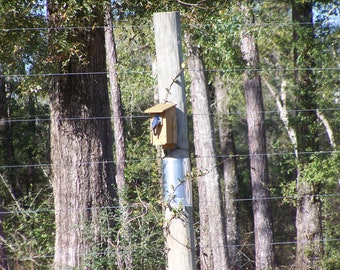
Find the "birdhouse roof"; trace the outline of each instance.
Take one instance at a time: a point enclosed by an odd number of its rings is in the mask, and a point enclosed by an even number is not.
[[[171,108],[177,105],[173,103],[164,103],[162,104],[158,104],[144,111],[146,113],[162,113]]]

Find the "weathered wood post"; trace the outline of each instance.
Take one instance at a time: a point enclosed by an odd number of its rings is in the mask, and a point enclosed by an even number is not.
[[[154,24],[156,51],[158,82],[159,99],[160,103],[171,102],[176,104],[177,130],[177,141],[174,149],[168,150],[164,150],[164,157],[162,162],[163,178],[164,200],[166,202],[165,219],[165,226],[166,242],[168,251],[167,256],[167,264],[169,270],[177,270],[196,269],[195,260],[195,252],[193,226],[192,193],[191,183],[188,177],[190,170],[189,150],[185,93],[184,77],[183,70],[181,66],[183,62],[181,45],[180,24],[180,16],[178,12],[164,12],[154,14]]]

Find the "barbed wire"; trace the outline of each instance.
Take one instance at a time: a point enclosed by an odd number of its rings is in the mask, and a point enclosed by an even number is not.
[[[135,118],[149,118],[149,116],[145,114],[145,115],[130,115],[115,117],[117,116],[108,116],[88,117],[72,117],[58,118],[58,121],[72,121],[93,120],[110,120],[116,118],[128,119]],[[28,118],[20,119],[8,118],[4,119],[4,118],[0,120],[1,123],[10,123],[31,122],[49,122],[52,120],[49,118],[41,118],[34,116],[28,116]]]
[[[199,70],[189,69],[185,68],[184,70],[191,71],[201,71],[209,73],[233,73],[249,71],[263,72],[267,72],[300,71],[339,71],[340,67],[304,67],[282,68],[272,68],[240,68],[218,69],[207,69]],[[108,75],[107,71],[100,72],[91,71],[87,72],[63,73],[39,73],[17,74],[0,74],[0,78],[9,78],[42,77],[48,77],[67,76],[90,75]],[[116,72],[119,74],[148,74],[152,75],[152,70],[148,71],[142,70],[144,71],[128,70],[121,70]]]
[[[277,26],[281,27],[302,26],[306,26],[310,25],[317,26],[333,26],[337,24],[333,21],[329,20],[323,20],[325,21],[307,22],[260,22],[258,21],[254,23],[240,22],[233,24],[242,27],[268,27]],[[0,32],[19,32],[42,31],[49,31],[54,30],[63,31],[84,30],[105,29],[105,26],[101,25],[95,25],[91,26],[67,26],[51,27],[47,26],[37,27],[22,27],[4,28],[0,28]],[[121,21],[117,21],[114,25],[114,29],[125,28],[127,27],[143,29],[144,28],[150,29],[151,23],[146,23],[143,25],[128,25],[124,24],[129,22],[128,21],[125,20]],[[220,25],[230,25],[230,23],[226,22],[217,21],[213,23],[191,24],[189,22],[188,26],[197,28],[198,27],[206,27]]]
[[[24,27],[4,28],[0,28],[0,32],[19,32],[38,31],[43,31],[60,30],[64,31],[75,30],[86,30],[103,29],[106,27],[104,26],[61,26],[59,27]]]
[[[308,243],[320,243],[335,242],[339,242],[340,238],[324,238],[322,239],[314,239],[307,241],[285,241],[273,242],[269,244],[274,246],[278,245],[294,245]],[[5,257],[1,259],[5,260],[13,260],[24,261],[40,259],[53,259],[55,255],[53,254],[40,254],[42,255],[27,256],[17,257],[19,256],[13,257]],[[115,249],[111,252],[105,250],[96,252],[79,253],[74,256],[79,257],[104,256],[109,256],[110,254],[114,256],[118,253]],[[241,244],[228,244],[223,247],[227,248],[236,247],[238,248],[249,247],[254,247],[257,245],[254,243],[245,243]],[[149,251],[151,250],[155,250],[159,251],[162,250],[166,251],[166,247],[148,246],[143,247]],[[132,243],[128,247],[124,247],[125,251],[127,248],[133,250],[137,248],[142,245]],[[222,248],[222,245],[210,245],[208,246],[200,246],[200,248]]]
[[[327,67],[325,68],[302,68],[248,69],[219,69],[203,70],[206,72],[221,72],[225,73],[232,72],[243,72],[247,70],[266,72],[309,70],[316,71],[338,71],[340,68],[336,67]],[[73,76],[82,75],[107,75],[107,72],[85,72],[81,73],[56,73],[34,74],[18,74],[0,75],[0,77],[10,78],[31,77]],[[31,31],[68,30],[85,29],[104,28],[104,26],[86,27],[76,26],[78,27],[38,28],[24,28],[0,29],[1,32],[22,31]],[[55,209],[41,209],[35,210],[30,209],[19,211],[0,211],[0,215],[17,214],[23,214],[46,213],[55,212]],[[38,255],[37,256],[9,257],[1,258],[5,260],[19,260],[50,259],[54,259],[54,254]],[[0,169],[15,168],[38,167],[49,167],[53,164],[22,164],[18,165],[0,166]],[[66,121],[91,120],[105,120],[112,119],[114,117],[78,117],[64,118],[59,120]],[[1,122],[7,122],[11,123],[39,121],[39,122],[52,121],[48,118],[42,119],[38,118],[32,119],[9,119],[1,120]],[[257,200],[272,200],[295,199],[304,197],[306,196],[274,196],[276,197],[258,198]],[[291,23],[261,23],[250,26],[291,26],[297,24]],[[271,242],[271,245],[294,245],[304,242],[290,241]],[[340,151],[332,151],[302,152],[298,154],[332,154]],[[272,153],[260,154],[268,156],[289,155],[296,155],[292,152],[279,152],[277,153]],[[249,157],[252,155],[246,154],[238,155],[218,155],[217,158],[242,157]],[[227,245],[227,247],[254,247],[256,243],[245,243],[236,245]],[[145,158],[141,159],[135,159],[125,160],[125,162],[137,162],[142,161],[159,160],[156,158]],[[309,242],[339,242],[340,238],[330,239],[312,240]],[[236,198],[233,202],[248,202],[256,200],[254,198]],[[69,163],[71,165],[76,164],[109,163],[113,163],[114,161]],[[92,254],[78,254],[78,256],[95,255],[107,255],[111,253],[103,251]],[[340,197],[338,193],[330,194],[318,194],[319,197]],[[121,118],[149,118],[145,115],[135,115],[133,116],[124,116]],[[112,207],[96,207],[96,209],[120,209],[119,205]],[[315,109],[307,110],[289,110],[289,112],[306,112],[315,111]],[[330,108],[328,109],[318,109],[328,111],[339,111],[340,108]],[[264,111],[260,113],[280,113],[277,111]],[[57,211],[82,210],[71,208],[69,209],[63,209]],[[125,71],[131,73],[148,73],[137,71]],[[232,113],[228,113],[229,115],[236,114],[247,114],[245,113],[236,112]],[[147,246],[148,249],[155,249],[159,250],[159,248]],[[140,207],[142,206],[131,205],[130,207]],[[86,210],[91,210],[95,208],[86,208]],[[64,166],[64,163],[55,166]],[[200,156],[200,158],[205,158],[205,156]],[[311,24],[315,25],[315,23],[304,23]],[[144,27],[150,27],[150,24]]]
[[[139,203],[134,203],[124,206],[109,206],[91,207],[77,208],[69,207],[58,209],[51,208],[49,209],[31,209],[9,210],[3,210],[5,209],[0,210],[0,215],[24,215],[39,214],[59,212],[65,212],[67,211],[74,212],[98,210],[118,210],[131,209],[144,208],[142,209],[148,208],[149,204],[152,209],[156,204],[147,203],[143,204]],[[304,198],[308,198],[312,196],[320,198],[340,198],[340,192],[338,193],[330,193],[318,194],[310,195],[312,194],[303,195],[281,196],[275,196],[259,198],[236,198],[232,200],[220,200],[224,203],[229,202],[241,202],[264,201],[278,201],[283,200],[292,201]],[[198,200],[199,203],[217,203],[217,200]],[[163,201],[158,203],[159,206],[163,206],[167,203]]]
[[[105,71],[106,72],[96,72],[92,71],[90,72],[86,72],[68,73],[38,73],[32,74],[34,73],[24,74],[2,74],[1,73],[0,78],[14,78],[33,77],[44,77],[63,76],[70,76],[89,75],[105,75],[109,74]]]
[[[37,167],[50,167],[54,166],[58,167],[71,166],[87,165],[96,164],[107,164],[114,163],[114,160],[107,160],[105,161],[98,161],[76,162],[70,162],[56,163],[58,164],[53,163],[31,164],[22,164],[4,165],[0,165],[0,169],[26,168]],[[194,156],[193,159],[200,158],[216,158],[220,159],[237,158],[246,158],[254,156],[265,156],[269,157],[274,156],[284,156],[289,155],[293,156],[297,153],[293,152],[275,152],[273,153],[264,153],[250,154],[246,153],[242,154],[224,155],[206,156]],[[325,151],[320,151],[298,152],[299,155],[327,155],[336,153],[340,153],[340,150],[329,150]],[[125,162],[128,163],[139,162],[152,161],[156,161],[162,158],[153,157],[155,158],[146,158],[126,159]]]
[[[308,241],[287,241],[273,242],[269,244],[274,245],[293,245],[291,244],[297,245],[298,243],[302,244],[303,243],[320,242],[335,242],[340,241],[340,239],[338,238],[328,238],[324,239],[320,239],[320,240],[315,239]],[[229,245],[225,245],[228,247],[253,247],[257,245],[254,243],[243,243],[245,244]],[[219,247],[215,245],[214,247]]]
[[[25,118],[2,118],[0,121],[2,123],[10,123],[31,122],[50,122],[51,120],[48,115],[30,115]],[[69,121],[98,120],[107,120],[117,118],[117,116],[99,116],[97,117],[72,117],[58,118],[58,121]],[[289,113],[308,112],[325,111],[329,112],[336,111],[340,111],[340,107],[335,107],[331,108],[320,108],[314,109],[316,108],[306,109],[288,109],[287,112]],[[243,112],[239,111],[232,111],[227,113],[223,113],[213,112],[208,114],[211,116],[218,116],[239,115],[246,115],[246,111]],[[127,115],[119,116],[119,118],[124,119],[133,119],[144,118],[146,119],[150,117],[147,113],[143,115]],[[280,112],[276,110],[266,110],[264,111],[260,111],[259,114],[279,114]],[[207,115],[203,113],[197,113],[193,114],[188,112],[187,117]]]

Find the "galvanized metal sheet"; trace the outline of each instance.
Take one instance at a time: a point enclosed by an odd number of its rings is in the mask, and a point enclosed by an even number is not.
[[[192,206],[192,199],[190,195],[191,185],[190,180],[187,179],[187,175],[189,171],[190,166],[188,157],[182,159],[170,157],[164,158],[162,163],[163,179],[163,195],[164,201],[172,207],[188,206]]]

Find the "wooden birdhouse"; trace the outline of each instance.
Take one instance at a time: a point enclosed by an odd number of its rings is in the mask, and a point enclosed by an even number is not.
[[[177,141],[177,129],[176,108],[176,104],[172,103],[166,103],[162,104],[158,104],[144,111],[150,115],[150,123],[151,143],[154,145],[162,145],[162,149],[175,149]]]

